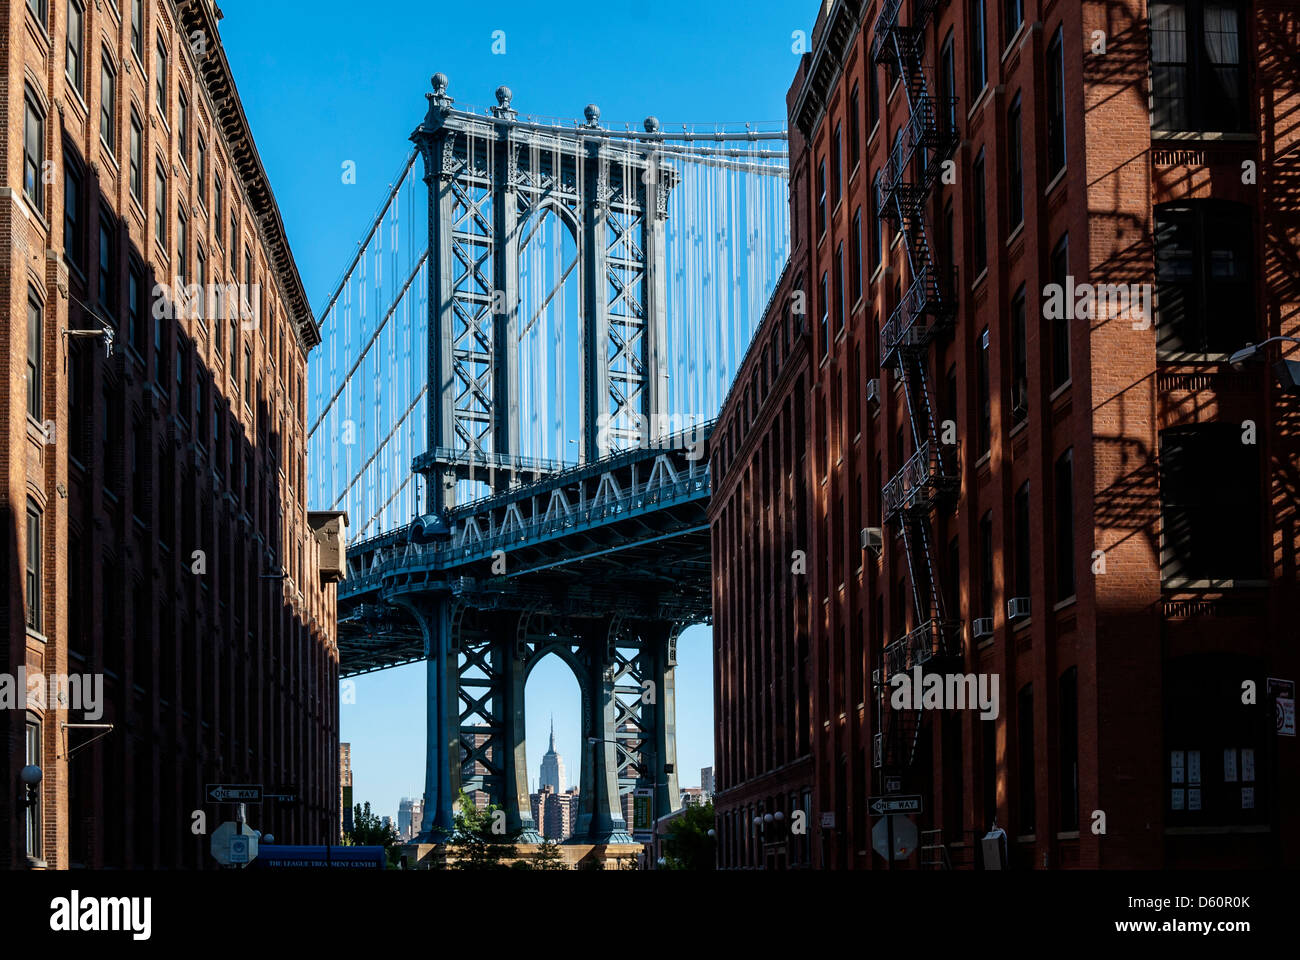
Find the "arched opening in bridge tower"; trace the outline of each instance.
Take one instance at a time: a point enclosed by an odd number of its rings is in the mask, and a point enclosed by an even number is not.
[[[581,272],[571,213],[548,203],[520,223],[518,343],[519,383],[519,452],[524,458],[577,463],[582,449],[582,369]]]
[[[526,768],[528,772],[528,786],[537,831],[548,839],[565,840],[575,829],[579,808],[578,795],[568,792],[582,789],[581,776],[584,745],[581,720],[582,702],[580,687],[572,667],[556,653],[548,653],[534,664],[525,685]]]

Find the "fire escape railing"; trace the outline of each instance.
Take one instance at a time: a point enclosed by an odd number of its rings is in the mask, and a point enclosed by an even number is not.
[[[932,512],[950,501],[959,490],[958,445],[940,443],[928,385],[929,347],[940,334],[952,328],[956,312],[956,266],[939,263],[926,230],[927,210],[942,171],[957,147],[956,99],[930,95],[922,64],[926,31],[938,0],[912,2],[912,23],[899,24],[900,0],[884,0],[875,24],[871,52],[873,63],[889,67],[903,82],[909,113],[872,185],[880,219],[894,225],[904,236],[910,282],[879,331],[881,369],[892,369],[903,386],[904,408],[915,451],[882,486],[883,523],[893,525],[902,541],[907,561],[915,626],[883,648],[880,666],[872,672],[877,704],[873,760],[875,768],[905,773],[916,761],[924,727],[922,711],[891,709],[891,676],[961,655],[960,623],[946,611],[933,550]]]

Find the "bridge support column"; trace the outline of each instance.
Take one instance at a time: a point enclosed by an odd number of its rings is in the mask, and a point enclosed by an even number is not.
[[[583,712],[583,732],[584,740],[581,809],[574,835],[574,841],[605,844],[634,842],[623,814],[619,795],[616,710],[615,701],[615,658],[606,645],[607,629],[588,638],[588,673],[586,686],[591,694]]]
[[[527,676],[527,666],[524,654],[514,634],[500,638],[500,663],[505,674],[503,678],[504,706],[503,754],[500,758],[503,774],[502,802],[506,812],[506,830],[512,835],[518,832],[518,843],[541,843],[541,825],[535,822],[532,813],[527,766],[526,741],[525,689]]]
[[[424,635],[427,673],[426,716],[426,773],[423,816],[418,842],[429,843],[444,842],[450,837],[454,826],[453,806],[459,793],[459,769],[460,753],[456,656],[452,648],[451,601],[443,597],[416,604],[404,604],[419,624]]]
[[[650,732],[650,750],[642,750],[646,779],[653,777],[653,817],[658,819],[680,808],[681,804],[676,766],[675,719],[675,654],[677,631],[673,624],[657,624],[645,631],[646,641],[641,657],[642,676],[654,683],[655,697],[653,703],[641,703],[642,722]]]

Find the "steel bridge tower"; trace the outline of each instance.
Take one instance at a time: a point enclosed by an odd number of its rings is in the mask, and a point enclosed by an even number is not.
[[[667,407],[665,221],[677,172],[659,163],[658,121],[647,119],[644,136],[615,134],[600,127],[597,107],[586,107],[586,124],[571,129],[519,120],[509,88],[501,87],[489,116],[455,110],[442,73],[433,76],[426,118],[411,136],[423,160],[428,196],[428,440],[412,468],[425,477],[425,515],[413,522],[406,545],[442,541],[459,492],[476,483],[503,497],[551,477],[563,482],[565,464],[523,456],[520,438],[521,375],[517,345],[528,320],[520,315],[520,259],[532,235],[525,230],[545,213],[556,213],[576,242],[580,297],[581,465],[633,444]],[[510,595],[472,596],[452,583],[423,583],[390,599],[413,617],[423,634],[428,674],[428,737],[423,842],[445,839],[453,827],[454,807],[462,789],[483,791],[505,812],[507,833],[536,843],[526,770],[524,693],[527,676],[538,660],[553,651],[572,667],[582,694],[581,799],[574,840],[596,843],[632,842],[620,798],[640,785],[652,788],[654,818],[681,805],[675,776],[674,671],[678,620],[620,614],[611,603],[578,604]],[[513,522],[506,504],[501,524]]]
[[[921,0],[911,5],[912,19],[908,25],[899,24],[900,0],[885,0],[877,19],[871,54],[874,62],[898,71],[910,114],[873,186],[880,216],[904,233],[910,283],[880,332],[881,366],[901,382],[914,453],[882,487],[883,520],[896,526],[905,548],[916,625],[906,636],[885,646],[882,664],[872,672],[877,707],[873,762],[878,778],[889,772],[912,778],[923,731],[923,711],[892,710],[889,701],[891,675],[921,665],[923,670],[942,669],[961,656],[960,622],[945,607],[945,592],[940,588],[932,525],[934,511],[950,506],[960,486],[957,445],[940,443],[930,388],[931,343],[952,329],[956,311],[954,266],[939,262],[926,229],[927,209],[939,174],[956,149],[955,99],[930,95],[922,63],[926,30],[938,0]]]

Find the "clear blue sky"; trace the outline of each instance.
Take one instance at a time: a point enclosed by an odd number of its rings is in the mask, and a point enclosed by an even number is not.
[[[498,85],[511,86],[516,110],[527,113],[579,118],[586,103],[598,103],[604,123],[633,123],[652,113],[664,122],[779,121],[785,117],[785,95],[798,61],[791,48],[794,30],[810,31],[819,6],[818,0],[752,0],[744,4],[673,0],[653,4],[616,2],[545,5],[514,2],[439,4],[402,0],[365,4],[327,0],[311,3],[222,0],[222,39],[308,295],[319,312],[411,147],[407,137],[424,115],[430,75],[442,70],[459,105],[491,105]],[[422,793],[425,733],[423,664],[358,678],[356,704],[341,707],[342,740],[351,742],[356,798],[395,818],[399,797]],[[710,631],[695,627],[682,635],[678,648],[678,769],[682,786],[699,785],[699,768],[713,762],[712,664]],[[552,711],[559,750],[575,783],[579,759],[579,706],[576,681],[553,656],[536,668],[526,689],[530,781],[536,778]],[[355,162],[356,184],[344,185],[341,175],[345,161]],[[504,31],[505,54],[492,53],[495,31]]]

